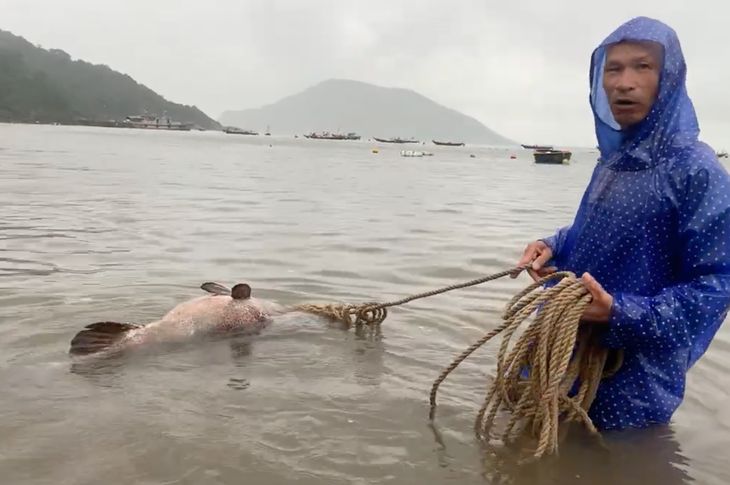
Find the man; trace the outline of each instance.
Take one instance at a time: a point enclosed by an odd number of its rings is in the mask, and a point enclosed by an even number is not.
[[[618,373],[602,382],[589,415],[598,429],[618,429],[668,423],[684,397],[686,373],[705,352],[725,318],[730,304],[730,176],[709,146],[698,140],[699,126],[686,87],[686,65],[676,31],[658,21],[640,16],[620,26],[593,52],[590,73],[590,99],[602,161],[597,164],[572,224],[545,238],[528,244],[519,266],[533,262],[530,274],[535,280],[558,269],[571,271],[579,275],[594,298],[582,317],[587,324],[602,324],[601,346],[624,350],[624,361]]]

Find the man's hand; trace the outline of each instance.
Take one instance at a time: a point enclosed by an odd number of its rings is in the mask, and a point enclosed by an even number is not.
[[[605,291],[599,283],[588,273],[584,273],[581,279],[583,283],[593,297],[592,301],[583,313],[582,320],[587,322],[602,323],[609,322],[613,300],[613,297]]]
[[[527,245],[522,258],[516,266],[524,266],[532,261],[532,269],[526,270],[535,282],[543,277],[556,271],[555,266],[545,267],[542,266],[552,258],[552,251],[545,242],[538,240]],[[520,271],[511,274],[510,277],[514,279],[519,275]]]

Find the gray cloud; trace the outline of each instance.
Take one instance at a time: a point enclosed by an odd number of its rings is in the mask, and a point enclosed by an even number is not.
[[[352,78],[376,84],[411,88],[439,102],[472,115],[503,135],[516,140],[588,146],[594,145],[593,122],[588,102],[588,67],[591,52],[600,41],[622,22],[636,15],[654,16],[678,30],[689,65],[689,89],[699,116],[704,139],[717,148],[730,148],[728,112],[730,105],[724,80],[730,76],[730,57],[725,24],[730,8],[717,1],[644,0],[638,9],[636,0],[619,0],[601,5],[573,0],[508,0],[496,3],[479,0],[374,0],[367,2],[324,0],[222,0],[203,2],[128,0],[0,0],[1,27],[44,46],[62,48],[76,58],[106,64],[131,76],[174,101],[197,105],[214,117],[228,109],[249,108],[272,102],[330,77]]]

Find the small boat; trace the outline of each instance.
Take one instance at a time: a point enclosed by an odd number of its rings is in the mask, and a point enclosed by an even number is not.
[[[728,152],[723,150],[722,152],[717,152],[716,154],[718,158],[728,158]]]
[[[540,149],[533,152],[534,160],[536,164],[553,164],[568,165],[573,153],[567,150]]]
[[[408,140],[399,138],[399,137],[387,139],[383,139],[375,137],[373,137],[374,140],[381,143],[403,144],[410,143],[419,143],[419,141],[412,138]]]
[[[552,150],[554,146],[546,145],[529,145],[521,144],[522,147],[526,149],[539,150]]]
[[[432,141],[435,145],[442,146],[465,146],[465,143],[461,142],[445,142],[433,140]]]
[[[193,124],[174,121],[164,112],[162,116],[151,115],[145,112],[144,114],[140,115],[127,116],[123,123],[127,127],[139,129],[150,129],[176,131],[191,131]]]
[[[403,157],[416,157],[433,156],[432,152],[423,151],[403,150],[399,153]]]
[[[319,134],[312,132],[312,133],[302,135],[306,138],[310,139],[333,140],[360,140],[361,136],[353,132],[345,134],[335,134],[326,132]]]
[[[227,134],[250,135],[258,135],[258,132],[257,132],[250,130],[245,130],[238,127],[232,126],[228,126],[223,129],[223,131]]]

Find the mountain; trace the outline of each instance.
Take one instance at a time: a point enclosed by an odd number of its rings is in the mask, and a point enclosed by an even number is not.
[[[123,120],[126,116],[141,114],[146,110],[151,114],[162,115],[164,111],[175,121],[194,123],[209,129],[221,129],[220,125],[196,107],[177,104],[169,101],[127,75],[115,71],[105,65],[94,65],[81,60],[72,60],[69,54],[59,49],[46,50],[6,31],[0,30],[0,121],[73,123],[75,119],[84,118],[98,120]]]
[[[222,124],[236,126],[247,129],[261,129],[270,125],[272,133],[291,134],[317,132],[356,132],[366,137],[390,138],[395,137],[407,138],[414,137],[422,141],[452,141],[496,145],[516,145],[518,144],[494,132],[475,119],[439,104],[409,89],[383,87],[353,80],[332,79],[324,81],[301,92],[284,98],[275,103],[253,109],[224,112],[219,119]]]

